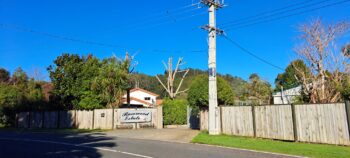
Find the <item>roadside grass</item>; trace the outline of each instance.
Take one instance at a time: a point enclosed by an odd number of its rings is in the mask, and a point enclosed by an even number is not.
[[[350,147],[342,146],[331,145],[321,144],[315,144],[292,142],[283,141],[264,139],[254,138],[234,136],[224,135],[211,136],[206,132],[200,132],[194,139],[193,137],[192,143],[207,144],[238,148],[255,150],[260,151],[264,151],[278,153],[294,155],[310,157],[319,158],[350,158]]]

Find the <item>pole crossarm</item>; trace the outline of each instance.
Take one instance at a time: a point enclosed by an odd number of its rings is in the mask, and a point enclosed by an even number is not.
[[[209,32],[215,31],[217,33],[215,34],[221,35],[225,35],[225,34],[224,30],[214,27],[208,25],[204,25],[204,26],[199,27],[204,30],[207,30]]]
[[[213,6],[211,5],[215,6],[216,9],[221,8],[224,6],[224,5],[219,2],[220,1],[212,0],[201,0],[201,3],[206,5],[209,6]]]

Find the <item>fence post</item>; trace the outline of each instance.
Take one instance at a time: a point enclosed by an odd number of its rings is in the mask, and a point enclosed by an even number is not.
[[[296,125],[296,119],[295,108],[295,104],[291,104],[292,116],[293,127],[294,141],[298,141],[298,133]]]
[[[42,128],[46,127],[44,125],[45,120],[44,122],[45,118],[45,112],[41,112],[42,117],[41,124],[41,128]]]
[[[96,109],[92,110],[92,129],[94,129],[94,125],[95,115],[95,110]]]
[[[112,107],[112,131],[114,128],[114,107]]]
[[[252,119],[253,123],[252,121],[253,125],[253,137],[256,137],[256,121],[255,110],[255,106],[253,105],[251,106],[252,114]]]
[[[347,120],[348,130],[350,136],[350,100],[346,99],[345,102],[345,109]]]
[[[74,128],[78,128],[77,125],[77,110],[73,110],[74,114],[74,119],[73,123],[74,125],[73,124]]]
[[[31,126],[31,112],[27,112],[28,118],[28,128],[32,127]]]
[[[60,127],[60,111],[57,111],[57,127],[55,128],[59,129]]]
[[[222,120],[223,117],[222,116],[223,112],[222,114],[223,109],[222,111],[223,107],[221,106],[217,107],[221,109],[219,110],[220,116],[220,134],[223,134],[223,118]]]
[[[16,113],[15,118],[15,128],[18,128],[18,113]]]

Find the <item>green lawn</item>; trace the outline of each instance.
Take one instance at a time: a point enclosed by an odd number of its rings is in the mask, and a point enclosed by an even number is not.
[[[196,136],[192,141],[193,143],[208,144],[231,147],[264,151],[294,155],[305,156],[309,157],[322,158],[350,158],[350,147],[332,145],[316,144],[301,143],[281,141],[264,139],[243,137],[223,135],[214,136],[210,136],[207,132],[202,132]]]

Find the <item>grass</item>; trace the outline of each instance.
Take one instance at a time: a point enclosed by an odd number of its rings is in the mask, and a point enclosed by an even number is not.
[[[282,141],[263,139],[253,138],[233,136],[223,135],[211,136],[206,132],[201,132],[191,141],[194,143],[207,144],[223,146],[227,147],[231,147],[247,149],[270,152],[287,154],[294,155],[304,156],[318,158],[350,158],[350,147],[342,146],[331,145],[319,144],[314,144],[291,142]]]

